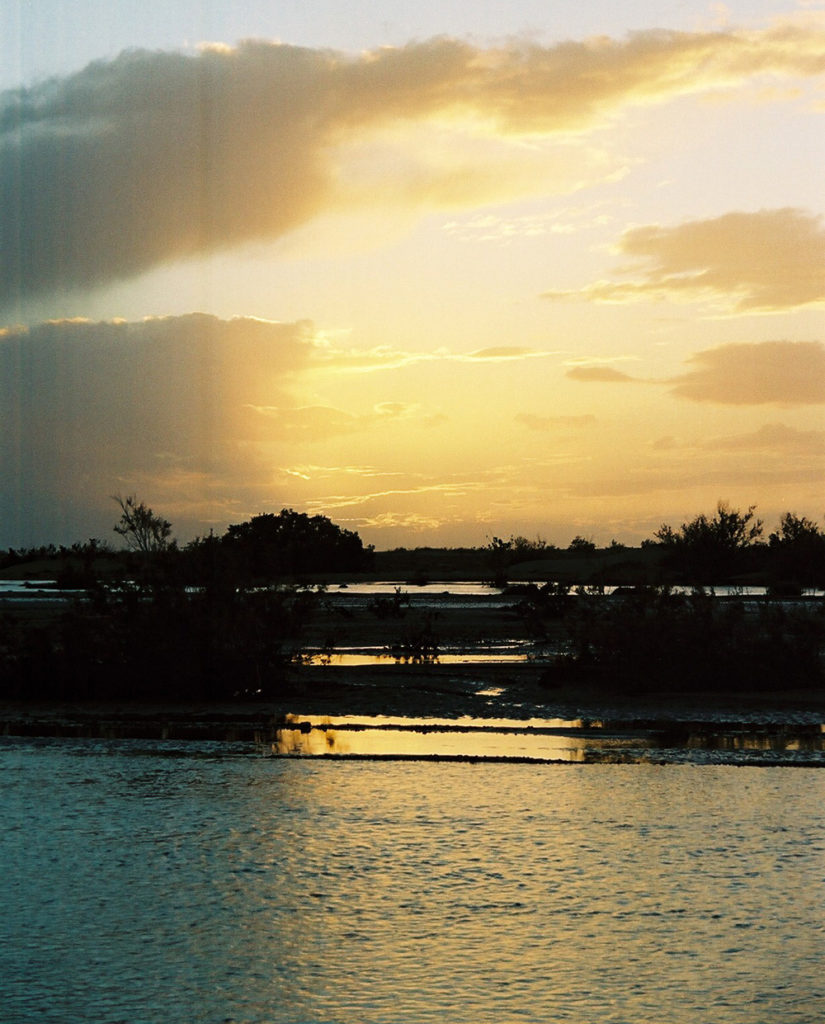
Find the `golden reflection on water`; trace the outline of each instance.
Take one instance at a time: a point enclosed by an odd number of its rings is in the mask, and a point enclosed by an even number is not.
[[[642,761],[655,757],[673,761],[697,756],[702,760],[730,756],[734,759],[767,753],[775,756],[816,755],[825,752],[825,734],[820,724],[779,728],[710,724],[702,731],[672,723],[614,723],[598,720],[533,718],[527,720],[472,718],[468,716],[459,719],[345,715],[334,718],[314,716],[287,715],[281,728],[276,729],[270,752],[275,756],[502,760],[577,763],[603,761]]]
[[[330,727],[316,727],[307,732],[296,729],[279,730],[272,746],[273,753],[309,756],[318,756],[328,754],[380,757],[523,759],[580,762],[585,761],[585,745],[582,740],[573,737],[523,734],[519,736],[492,732],[479,735],[475,733],[407,730],[352,730]]]
[[[377,653],[359,652],[339,652],[315,652],[304,655],[305,664],[317,666],[358,667],[393,664],[416,659],[385,651]],[[447,665],[460,664],[478,664],[482,665],[520,663],[530,660],[530,655],[525,652],[444,653],[440,652],[424,659],[427,663]]]
[[[161,744],[150,759],[144,742],[134,751],[62,744],[0,746],[2,834],[6,875],[3,1020],[40,1024],[70,1020],[237,1021],[356,1021],[360,1024],[468,1024],[521,1021],[750,1024],[754,1021],[811,1024],[822,1001],[822,814],[825,773],[774,771],[583,768],[391,763],[317,765],[212,756],[213,747],[170,758]]]
[[[582,763],[589,748],[605,742],[583,734],[584,722],[580,719],[531,719],[527,720],[462,718],[458,719],[418,719],[384,716],[340,716],[333,720],[309,716],[288,715],[283,728],[277,731],[272,746],[273,754],[311,757],[329,755],[368,757],[502,759]],[[612,737],[609,742],[612,746],[636,744],[637,740]]]

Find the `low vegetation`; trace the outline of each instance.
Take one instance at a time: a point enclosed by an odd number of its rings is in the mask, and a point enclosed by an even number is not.
[[[255,589],[210,586],[193,593],[178,585],[155,580],[139,582],[127,581],[94,587],[55,619],[35,625],[10,615],[0,621],[0,660],[3,697],[16,699],[129,700],[159,699],[214,700],[277,696],[287,683],[292,658],[300,648],[301,634],[315,610],[315,595],[309,591],[275,586]]]
[[[59,585],[78,590],[74,601],[32,614],[10,610],[0,618],[0,697],[27,699],[234,699],[278,696],[289,685],[313,621],[330,615],[318,579],[355,577],[372,571],[407,582],[473,577],[502,585],[527,566],[537,582],[517,585],[508,611],[528,638],[567,637],[568,651],[546,675],[547,686],[586,680],[608,690],[674,689],[684,691],[822,685],[823,601],[795,602],[713,597],[716,584],[763,583],[774,596],[793,597],[825,584],[825,535],[813,520],[787,512],[768,536],[753,507],[743,512],[720,503],[712,516],[702,514],[676,528],[664,524],[640,552],[616,543],[598,551],[591,540],[577,536],[566,549],[522,537],[495,538],[483,549],[403,549],[377,554],[357,536],[326,519],[286,509],[231,526],[220,536],[211,534],[179,547],[169,522],[132,496],[115,499],[121,514],[113,529],[124,545],[119,551],[96,539],[67,548],[42,548],[0,555],[0,567],[50,564]],[[442,625],[411,610],[409,598],[398,590],[392,597],[375,597],[362,614],[375,625],[398,623],[398,638],[391,648],[397,660],[425,664],[438,657]],[[610,580],[627,585],[607,597],[603,588]]]
[[[599,684],[603,690],[618,692],[692,692],[781,690],[819,685],[823,682],[822,652],[825,641],[825,611],[821,604],[791,606],[783,602],[749,602],[737,597],[719,599],[701,588],[688,593],[675,591],[668,587],[642,587],[607,595],[582,592],[567,607],[564,619],[570,642],[569,653],[559,659],[544,677],[548,685],[582,681]]]
[[[224,536],[199,539],[181,550],[171,536],[171,525],[134,497],[116,499],[122,514],[114,528],[128,550],[107,565],[105,577],[93,570],[100,548],[96,542],[75,552],[82,559],[68,582],[86,587],[66,610],[44,619],[8,614],[0,620],[0,694],[10,698],[95,699],[146,699],[150,698],[209,699],[273,696],[285,687],[305,629],[319,603],[316,591],[295,582],[295,578],[329,564],[342,571],[363,569],[372,556],[355,533],[340,529],[323,516],[308,516],[284,509],[279,515],[256,516],[248,523],[230,527]]]

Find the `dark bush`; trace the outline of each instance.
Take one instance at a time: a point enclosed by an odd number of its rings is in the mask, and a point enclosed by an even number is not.
[[[821,608],[809,609],[768,602],[745,602],[740,599],[721,599],[700,590],[685,595],[665,588],[641,588],[622,596],[579,595],[566,619],[571,645],[567,668],[620,690],[715,690],[780,689],[793,685],[811,685],[822,681],[821,653],[825,639],[825,617]]]
[[[179,586],[125,582],[109,587],[98,585],[53,623],[39,626],[7,617],[0,629],[0,677],[4,697],[32,699],[203,700],[241,698],[247,696],[274,696],[282,688],[317,599],[315,593],[301,589],[277,587],[246,589],[216,586],[192,593]]]

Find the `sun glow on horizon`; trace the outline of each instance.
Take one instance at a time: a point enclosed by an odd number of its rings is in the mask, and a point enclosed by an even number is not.
[[[489,533],[537,535],[562,544],[576,534],[638,543],[662,522],[713,508],[720,496],[772,519],[790,508],[819,520],[825,452],[825,206],[817,170],[825,161],[825,12],[806,5],[729,4],[723,19],[699,3],[661,23],[655,5],[589,9],[526,31],[537,11],[521,0],[502,12],[486,11],[489,36],[473,33],[470,7],[443,12],[443,31],[427,31],[432,11],[404,38],[332,46],[299,39],[309,23],[255,8],[244,39],[216,14],[204,45],[159,44],[133,19],[135,49],[117,55],[102,45],[99,61],[21,80],[0,96],[0,183],[4,191],[0,236],[18,241],[0,251],[0,407],[7,428],[1,442],[0,547],[75,540],[111,528],[107,494],[134,490],[174,521],[183,538],[261,511],[290,507],[331,515],[377,546],[484,543]],[[361,27],[375,20],[359,5]]]

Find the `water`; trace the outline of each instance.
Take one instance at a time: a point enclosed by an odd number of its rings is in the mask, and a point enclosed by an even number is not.
[[[463,665],[476,664],[482,665],[517,664],[539,659],[536,651],[537,645],[529,641],[510,640],[499,644],[485,644],[483,651],[452,650],[439,648],[437,653],[422,656],[418,659],[440,665],[459,664]],[[399,652],[393,653],[385,647],[374,647],[360,648],[337,648],[333,651],[308,650],[302,657],[303,663],[317,666],[360,667],[401,663],[416,660],[412,655],[405,656]]]
[[[0,745],[3,913],[0,917],[1,1019],[12,1024],[218,1024],[228,1019],[243,1024],[570,1021],[742,1024],[810,1024],[820,1018],[825,992],[825,822],[825,772],[792,768],[672,765],[556,765],[341,761],[263,758],[251,748],[226,744],[5,739]]]
[[[825,727],[814,714],[797,716],[797,721],[744,721],[736,719],[695,722],[674,720],[546,719],[535,718],[523,720],[463,717],[450,719],[349,715],[326,716],[290,714],[275,732],[269,748],[277,756],[467,759],[580,763],[663,763],[724,764],[773,766],[794,764],[825,768]]]
[[[327,592],[331,596],[340,593],[355,595],[382,596],[391,596],[397,593],[408,596],[440,597],[444,596],[473,597],[499,595],[503,594],[503,589],[477,581],[444,581],[431,583],[415,584],[397,581],[368,581],[330,587]]]

